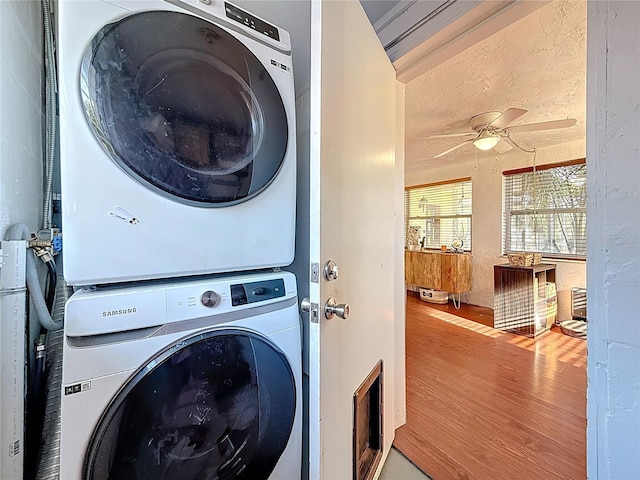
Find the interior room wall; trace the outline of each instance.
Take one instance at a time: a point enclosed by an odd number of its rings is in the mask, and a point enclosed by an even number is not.
[[[0,43],[2,47],[0,58],[0,235],[3,239],[7,227],[15,223],[25,223],[30,229],[37,230],[41,221],[43,164],[42,160],[43,86],[42,45],[42,26],[40,1],[0,1]]]
[[[640,330],[638,322],[640,315],[640,164],[639,160],[640,144],[640,35],[637,28],[640,23],[640,2],[612,1],[608,2],[588,2],[587,147],[589,160],[587,164],[588,222],[588,314],[589,318],[587,372],[587,475],[593,479],[640,479]]]
[[[426,159],[423,171],[405,175],[405,187],[407,187],[471,176],[473,191],[472,232],[472,289],[468,296],[469,303],[476,305],[493,308],[493,265],[506,263],[507,259],[502,256],[502,172],[511,169],[532,166],[533,156],[515,149],[503,154],[489,153],[470,150],[469,161],[463,164],[435,169],[430,168]],[[586,262],[555,260],[556,268],[556,286],[558,294],[558,314],[560,319],[570,318],[570,291],[572,287],[586,287]],[[553,163],[585,157],[586,143],[582,140],[539,149],[536,154],[536,165]]]
[[[0,43],[2,50],[0,57],[0,239],[4,238],[7,228],[16,223],[26,224],[30,230],[35,231],[41,226],[43,195],[43,109],[42,18],[40,1],[0,1]],[[29,332],[25,342],[33,361],[33,351],[30,347],[39,331],[37,319],[33,318],[29,324]],[[6,417],[8,405],[0,405],[2,417]],[[0,348],[10,347],[3,338]],[[18,363],[25,362],[25,358],[17,358]],[[3,455],[1,462],[9,459]]]
[[[43,100],[44,73],[43,68],[43,42],[41,5],[39,1],[28,0],[9,2],[0,0],[0,43],[2,50],[0,57],[0,238],[4,238],[7,227],[16,223],[26,224],[31,231],[38,231],[42,221],[43,189],[43,123],[44,119]],[[39,325],[34,313],[29,322],[29,334],[27,340],[31,361],[34,355],[31,346],[39,331]],[[44,265],[38,265],[42,273]]]

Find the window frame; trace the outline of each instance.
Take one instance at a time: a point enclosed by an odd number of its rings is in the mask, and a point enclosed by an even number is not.
[[[524,251],[512,247],[511,218],[515,217],[543,215],[566,214],[579,214],[584,215],[583,228],[585,235],[579,238],[574,234],[572,238],[583,239],[585,247],[585,254],[564,252],[560,253],[547,251],[542,248],[527,251],[543,254],[543,258],[558,260],[565,260],[586,261],[586,195],[584,195],[584,206],[572,207],[544,208],[530,210],[526,208],[516,209],[508,201],[507,195],[514,190],[512,185],[509,190],[507,183],[508,178],[559,168],[580,165],[584,165],[585,185],[586,189],[586,157],[567,161],[547,164],[534,167],[528,167],[502,171],[502,213],[503,217],[501,247],[503,255]],[[526,226],[524,232],[526,233]]]
[[[404,192],[404,230],[405,240],[404,238],[405,250],[408,246],[406,237],[411,220],[433,220],[438,226],[441,219],[469,219],[469,230],[468,237],[470,246],[463,242],[463,253],[470,253],[473,245],[472,239],[473,197],[473,189],[471,176],[453,179],[405,187]],[[438,215],[424,215],[409,217],[410,200],[408,201],[409,192],[413,190],[424,189],[431,187],[439,187],[447,185],[454,185],[461,183],[468,183],[470,190],[471,205],[469,209],[470,214]],[[424,250],[440,251],[441,247],[439,244],[438,246],[427,246]],[[452,240],[440,244],[450,247]]]

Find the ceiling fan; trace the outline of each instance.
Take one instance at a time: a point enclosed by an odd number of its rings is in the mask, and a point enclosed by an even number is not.
[[[469,132],[439,134],[423,137],[427,139],[461,137],[468,137],[465,141],[434,156],[433,158],[439,158],[452,152],[471,142],[479,150],[489,150],[493,148],[499,153],[503,153],[512,149],[514,146],[522,150],[522,148],[514,142],[509,134],[513,133],[555,129],[573,127],[576,123],[576,119],[570,118],[566,119],[510,126],[513,121],[525,114],[528,110],[516,108],[510,108],[502,112],[494,111],[472,116],[469,122],[473,131]]]

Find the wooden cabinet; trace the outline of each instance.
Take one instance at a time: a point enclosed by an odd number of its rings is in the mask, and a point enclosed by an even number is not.
[[[471,254],[465,254],[422,251],[413,251],[405,250],[405,279],[408,284],[455,293],[461,293],[471,290]]]
[[[508,265],[494,265],[494,328],[533,337],[549,329],[555,319],[555,309],[549,309],[547,294],[547,282],[555,282],[555,264],[542,264],[526,267],[512,266]]]

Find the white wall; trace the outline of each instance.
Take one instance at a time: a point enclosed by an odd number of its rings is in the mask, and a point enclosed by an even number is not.
[[[43,164],[42,160],[43,130],[43,111],[42,20],[40,2],[27,0],[19,1],[0,1],[0,43],[1,47],[0,62],[0,238],[4,238],[7,228],[14,223],[24,223],[34,232],[41,225]],[[29,347],[38,332],[37,320],[32,319],[29,335],[25,342]],[[1,462],[9,459],[5,455],[4,444]],[[26,360],[18,358],[19,363]]]
[[[640,32],[640,1],[612,1],[608,2],[588,2],[587,138],[588,244],[588,304],[589,326],[588,332],[587,449],[587,474],[591,479],[640,479],[640,195]]]
[[[44,83],[42,17],[40,1],[27,0],[9,1],[0,0],[0,43],[2,50],[0,57],[0,238],[4,238],[7,227],[16,223],[26,224],[31,231],[37,231],[42,224],[43,182],[43,158],[44,112],[42,107]],[[31,316],[28,346],[33,360],[32,344],[39,331],[36,315]],[[41,273],[45,271],[43,264],[38,266]]]
[[[425,168],[422,172],[405,175],[405,186],[411,186],[471,176],[473,190],[472,235],[472,290],[469,295],[469,303],[486,307],[493,308],[493,265],[507,263],[506,258],[501,257],[502,247],[502,172],[511,169],[532,166],[532,155],[514,149],[507,153],[499,155],[478,151],[477,161],[475,155],[465,164],[435,169]],[[556,285],[558,293],[558,314],[560,319],[570,318],[570,287],[586,287],[586,266],[584,261],[553,261],[556,265]],[[536,155],[536,164],[554,163],[585,157],[585,141],[577,141],[543,149],[539,149]]]
[[[42,27],[40,1],[6,1],[0,2],[0,43],[2,50],[0,57],[0,235],[3,239],[7,226],[16,223],[24,223],[33,230],[37,230],[41,222],[42,188],[42,125],[43,119],[42,102],[43,80],[42,51]]]

